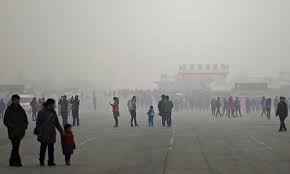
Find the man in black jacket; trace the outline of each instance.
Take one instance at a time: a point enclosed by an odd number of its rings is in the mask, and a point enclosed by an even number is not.
[[[284,122],[286,118],[288,115],[288,108],[284,97],[280,97],[280,101],[277,107],[277,108],[276,116],[279,116],[280,122],[280,127],[279,131],[281,132],[282,131],[287,131],[287,129],[285,125],[285,122]]]
[[[22,167],[21,160],[19,153],[19,148],[21,140],[24,137],[25,133],[26,128],[27,130],[28,123],[27,116],[23,108],[19,105],[20,99],[21,98],[17,95],[13,95],[12,98],[12,104],[6,109],[4,117],[4,123],[5,125],[8,129],[8,134],[10,141],[11,139],[12,146],[12,150],[10,158],[10,163],[9,161],[10,166],[15,167]]]

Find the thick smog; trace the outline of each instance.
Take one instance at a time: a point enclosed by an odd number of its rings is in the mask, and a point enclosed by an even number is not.
[[[290,60],[289,13],[290,1],[252,0],[205,0],[109,0],[87,1],[66,0],[58,1],[44,1],[22,0],[10,1],[0,0],[0,163],[0,173],[10,174],[19,173],[37,173],[134,174],[261,174],[282,174],[290,172],[290,152],[287,150],[290,144],[290,135],[287,130],[289,123],[288,115],[290,107]]]

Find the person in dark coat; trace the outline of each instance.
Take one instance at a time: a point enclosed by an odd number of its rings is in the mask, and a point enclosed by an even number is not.
[[[72,112],[73,122],[73,126],[77,126],[75,125],[79,126],[79,109],[80,101],[78,95],[76,95],[74,100],[72,104]]]
[[[28,123],[27,116],[24,110],[20,105],[19,103],[21,98],[17,95],[13,95],[12,98],[12,104],[8,106],[8,107],[5,112],[4,119],[4,123],[5,125],[8,129],[8,134],[10,141],[11,139],[12,147],[12,151],[11,153],[9,165],[13,167],[20,167],[22,166],[21,159],[19,153],[19,148],[21,141],[23,138],[25,134],[25,130],[27,129]]]
[[[55,109],[55,101],[52,99],[48,99],[45,103],[43,109],[39,112],[38,113],[36,124],[36,129],[35,134],[39,135],[38,136],[37,140],[41,143],[40,151],[40,155],[39,159],[41,167],[45,165],[44,164],[46,149],[48,148],[48,166],[55,166],[54,159],[54,145],[56,141],[56,129],[61,133],[59,134],[64,135],[64,132],[59,122]]]
[[[61,114],[63,122],[63,126],[67,124],[68,122],[68,107],[69,101],[68,101],[66,96],[63,96],[62,100],[60,101],[61,109]]]
[[[165,99],[165,95],[163,95],[161,96],[162,100],[159,101],[158,106],[159,114],[162,118],[162,126],[165,127],[165,124],[167,120],[166,115],[165,113],[164,115],[165,111],[164,112],[165,107],[166,100]]]
[[[285,123],[285,119],[287,118],[288,114],[288,107],[284,97],[280,97],[280,101],[277,107],[276,117],[277,116],[279,116],[280,122],[280,127],[279,132],[283,131],[287,131],[287,129]]]
[[[64,126],[65,134],[62,138],[61,141],[62,141],[62,145],[63,153],[65,156],[65,161],[67,166],[70,166],[71,155],[72,155],[74,150],[75,150],[76,147],[73,134],[72,129],[72,125],[68,124],[67,124]]]

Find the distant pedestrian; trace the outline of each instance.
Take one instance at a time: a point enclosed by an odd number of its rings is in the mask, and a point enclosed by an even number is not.
[[[148,112],[147,111],[148,119],[148,123],[149,127],[153,127],[154,123],[153,124],[155,113],[153,106],[150,106],[150,108]]]
[[[280,101],[277,107],[276,117],[277,116],[279,116],[280,122],[280,126],[279,130],[280,132],[283,131],[287,131],[287,129],[285,123],[285,119],[287,118],[288,114],[288,107],[285,101],[285,98],[284,97],[280,97]]]
[[[216,110],[216,100],[217,99],[213,98],[212,97],[211,104],[212,115],[215,116]]]
[[[228,102],[226,98],[224,96],[223,101],[223,114],[221,115],[225,116],[223,115],[227,116],[228,110]]]
[[[271,111],[272,103],[271,98],[268,98],[266,101],[266,114],[268,119],[270,119],[271,115]]]
[[[25,134],[25,133],[26,128],[27,130],[28,124],[27,116],[24,110],[20,105],[20,99],[19,95],[14,95],[13,94],[11,102],[12,101],[11,106],[10,104],[5,112],[4,119],[4,123],[5,125],[8,129],[8,134],[10,141],[11,139],[12,146],[12,150],[10,158],[9,165],[12,167],[20,167],[22,166],[21,159],[19,153],[19,148],[21,141],[23,138]]]
[[[261,101],[261,105],[262,109],[261,117],[263,117],[264,114],[266,117],[266,101],[267,103],[265,96],[263,96]]]
[[[131,97],[133,98],[128,102],[129,105],[128,106],[131,117],[131,127],[133,127],[133,120],[136,127],[137,127],[139,126],[137,122],[136,109],[137,109],[136,102],[136,96]]]
[[[69,166],[71,165],[70,160],[71,162],[71,156],[76,147],[74,139],[74,136],[72,130],[72,125],[68,124],[67,123],[64,127],[64,132],[65,130],[64,136],[62,138],[62,145],[63,153],[65,157],[65,162],[67,166]]]
[[[166,119],[166,114],[164,114],[165,110],[164,112],[166,100],[165,95],[162,95],[161,98],[163,98],[159,101],[158,106],[159,114],[162,118],[162,125],[164,128],[166,123],[167,117]]]
[[[55,166],[54,159],[54,145],[56,141],[56,129],[61,133],[59,134],[64,135],[64,132],[59,122],[56,111],[55,110],[55,102],[53,99],[49,99],[44,103],[43,107],[44,106],[42,110],[38,113],[36,124],[36,129],[35,127],[34,133],[38,136],[37,139],[41,144],[39,162],[40,160],[40,166],[44,166],[44,165],[46,150],[48,147],[48,166]]]
[[[61,105],[61,113],[63,124],[63,126],[67,124],[68,122],[68,107],[69,101],[68,101],[66,96],[63,96],[63,97],[59,104]]]
[[[36,121],[37,111],[37,100],[35,96],[30,103],[30,104],[32,111],[32,121]]]
[[[79,126],[79,111],[80,101],[78,95],[76,95],[74,100],[72,104],[72,112],[73,122],[73,126],[77,126],[75,125]]]
[[[277,110],[277,109],[279,102],[278,96],[276,96],[273,102],[275,103],[273,103],[274,105],[274,111],[276,114]]]
[[[228,116],[230,119],[231,115],[233,117],[235,117],[235,103],[232,96],[230,98],[229,96],[228,107]]]
[[[114,97],[113,99],[114,103],[112,104],[111,102],[110,104],[112,107],[113,116],[115,121],[115,125],[112,127],[118,127],[118,117],[120,116],[119,109],[119,99],[118,97]]]
[[[241,111],[241,104],[239,98],[240,97],[236,97],[235,102],[235,111],[237,117],[239,112],[240,118],[242,116]]]
[[[217,97],[216,102],[216,111],[215,115],[217,116],[219,116],[217,115],[222,116],[221,112],[220,108],[221,110],[221,102],[220,97]]]
[[[166,98],[165,106],[164,110],[165,118],[166,116],[167,127],[171,127],[172,121],[172,115],[173,103],[170,99],[169,101],[169,96],[164,97]]]
[[[6,105],[4,101],[3,100],[2,98],[0,101],[0,119],[3,119],[5,110],[6,110]]]

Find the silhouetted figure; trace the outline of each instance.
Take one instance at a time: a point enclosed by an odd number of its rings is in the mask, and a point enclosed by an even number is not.
[[[249,114],[251,111],[251,102],[249,97],[247,97],[246,100],[246,114]]]
[[[30,104],[32,111],[32,121],[36,121],[37,111],[37,101],[35,96],[30,103]]]
[[[165,95],[162,95],[161,98],[163,98],[159,101],[158,106],[159,114],[162,118],[162,126],[165,127],[166,119],[167,121],[166,114],[164,114],[165,110],[164,112],[165,106],[165,101],[166,103],[165,99]]]
[[[153,106],[150,106],[150,108],[148,112],[147,111],[148,119],[148,125],[149,127],[153,127],[154,123],[153,121],[154,121],[155,112]]]
[[[40,149],[40,155],[39,159],[41,167],[42,166],[44,166],[45,156],[46,150],[48,147],[48,166],[55,166],[54,159],[54,145],[56,141],[56,129],[61,133],[59,134],[64,135],[64,132],[59,122],[56,111],[55,110],[55,101],[52,99],[48,99],[44,104],[44,106],[42,110],[38,112],[37,120],[36,123],[36,127],[34,133],[38,136],[37,139],[41,144]]]
[[[271,109],[272,103],[271,98],[268,98],[266,101],[266,110],[267,118],[270,119],[271,115]]]
[[[228,110],[228,102],[226,98],[223,98],[223,114],[221,115],[225,116],[223,115],[227,116]]]
[[[79,111],[80,101],[78,95],[76,95],[74,100],[72,104],[72,112],[73,122],[73,126],[77,126],[75,125],[79,126]]]
[[[241,111],[241,106],[240,101],[238,97],[236,97],[235,102],[235,111],[237,117],[239,112],[240,118],[242,116]]]
[[[279,102],[278,96],[276,96],[273,102],[274,106],[274,111],[276,114],[277,110],[277,109]]]
[[[262,118],[264,114],[266,117],[266,101],[267,103],[265,96],[263,96],[261,102],[262,112],[261,116]]]
[[[68,101],[66,96],[63,96],[63,97],[59,104],[61,105],[61,113],[63,124],[63,126],[67,124],[68,122],[68,105],[69,101]]]
[[[219,116],[217,115],[222,116],[220,109],[221,109],[221,102],[220,97],[217,97],[216,104],[216,114],[214,115]]]
[[[10,141],[11,139],[12,146],[12,150],[10,158],[9,165],[13,167],[20,167],[22,166],[21,159],[19,153],[19,149],[20,143],[23,138],[25,134],[25,130],[27,129],[28,123],[27,116],[24,110],[20,105],[19,102],[20,102],[20,98],[18,95],[14,95],[13,94],[11,102],[12,101],[11,105],[9,105],[5,112],[4,119],[4,123],[5,125],[8,129],[8,134]]]
[[[280,102],[278,104],[277,109],[276,116],[279,116],[280,122],[280,127],[279,131],[287,131],[287,129],[285,123],[285,119],[287,118],[288,114],[288,107],[284,97],[280,97]]]
[[[65,130],[64,136],[62,138],[62,145],[63,153],[65,157],[65,162],[67,166],[69,166],[71,165],[70,160],[71,160],[71,156],[76,147],[74,139],[74,136],[72,130],[72,125],[68,124],[67,123],[64,127],[64,132]]]
[[[216,99],[214,98],[212,98],[211,103],[211,108],[213,117],[214,116],[216,112]]]
[[[229,96],[228,107],[228,116],[230,119],[231,115],[233,117],[235,117],[235,103],[232,96],[230,98]]]
[[[167,127],[171,127],[172,121],[172,117],[171,119],[172,115],[173,103],[170,99],[169,101],[169,96],[166,96],[165,98],[166,102],[165,100],[164,114],[166,118],[167,126]]]

